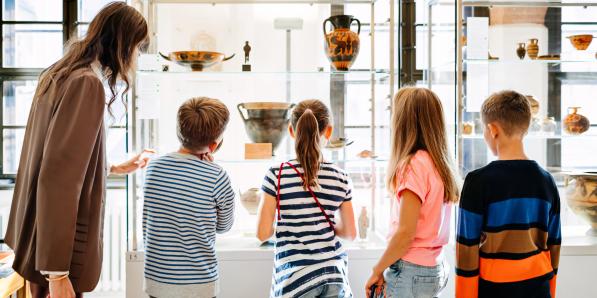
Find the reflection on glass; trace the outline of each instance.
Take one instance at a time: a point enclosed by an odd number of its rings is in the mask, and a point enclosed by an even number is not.
[[[77,36],[80,38],[84,37],[87,33],[89,25],[88,25],[81,24],[77,26]]]
[[[26,125],[31,105],[37,84],[37,81],[5,81],[3,87],[3,125]]]
[[[3,134],[3,174],[16,174],[18,168],[18,164],[20,156],[23,143],[25,129],[4,129]]]
[[[62,21],[63,11],[63,0],[3,0],[2,3],[2,14],[3,20],[14,21]]]
[[[106,148],[107,155],[108,159],[107,161],[114,164],[122,162],[128,159],[126,152],[126,129],[122,128],[112,128],[108,130]]]
[[[109,3],[115,0],[78,0],[79,16],[79,21],[86,22],[90,22],[97,13],[104,6]],[[34,0],[29,0],[32,1]]]
[[[63,42],[63,33],[61,25],[38,25],[21,24],[17,25],[3,25],[3,67],[46,68],[62,56]]]

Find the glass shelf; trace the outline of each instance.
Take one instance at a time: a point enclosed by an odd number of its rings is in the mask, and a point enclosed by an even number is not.
[[[597,58],[593,59],[575,60],[557,60],[537,59],[533,60],[531,59],[517,60],[513,60],[507,59],[509,60],[493,59],[467,59],[463,60],[465,64],[495,64],[499,63],[510,64],[563,64],[568,63],[597,64]]]
[[[597,6],[597,2],[593,0],[587,1],[580,0],[568,1],[557,0],[555,1],[546,1],[542,0],[538,1],[526,0],[522,1],[510,0],[484,1],[465,0],[461,3],[466,7],[532,7],[576,7]]]
[[[275,156],[270,159],[219,159],[216,157],[214,161],[215,163],[224,165],[227,164],[262,164],[273,165],[282,163],[295,158],[295,157],[286,156],[286,157]],[[388,162],[388,157],[379,157],[374,159],[370,158],[363,158],[353,157],[355,158],[343,159],[323,159],[327,162],[331,162],[337,164],[341,163],[360,164],[367,164],[383,162],[384,163]]]
[[[155,71],[141,70],[136,72],[138,77],[152,78],[164,78],[189,81],[217,81],[240,80],[249,80],[253,79],[262,80],[264,79],[271,80],[294,81],[299,80],[317,80],[325,78],[335,81],[370,83],[374,81],[378,83],[389,83],[390,78],[390,74],[388,70],[377,69],[379,70],[362,70],[340,71],[287,72],[244,72],[240,71],[236,72],[214,72],[206,71],[198,72],[174,70],[166,71]]]
[[[595,138],[597,138],[597,135],[593,134],[570,135],[564,135],[566,134],[560,135],[558,134],[554,135],[550,135],[537,133],[537,134],[531,133],[525,136],[525,140],[553,140],[572,139]],[[470,135],[461,135],[462,139],[478,139],[483,140],[484,136],[481,134],[472,134]]]
[[[160,4],[191,4],[195,3],[200,4],[370,4],[376,2],[376,0],[155,0],[155,3]]]

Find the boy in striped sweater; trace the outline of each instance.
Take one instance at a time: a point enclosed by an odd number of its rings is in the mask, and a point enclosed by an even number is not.
[[[461,195],[457,235],[456,297],[533,297],[540,298],[555,297],[555,289],[561,239],[560,226],[560,200],[557,188],[551,175],[543,169],[534,161],[528,159],[524,152],[523,141],[531,120],[531,112],[529,103],[526,97],[514,91],[503,91],[492,95],[484,102],[482,109],[482,119],[484,123],[484,139],[498,160],[467,175]]]
[[[178,137],[182,145],[177,152],[170,153],[156,159],[148,166],[144,188],[143,229],[145,248],[145,291],[150,297],[163,298],[212,298],[218,294],[218,271],[214,245],[216,234],[229,231],[233,223],[234,205],[234,193],[227,174],[222,168],[214,163],[211,154],[215,152],[222,143],[222,136],[229,119],[229,112],[225,105],[216,99],[206,98],[194,98],[185,102],[178,111]]]

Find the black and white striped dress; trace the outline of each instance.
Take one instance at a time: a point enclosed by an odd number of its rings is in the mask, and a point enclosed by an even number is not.
[[[343,284],[345,289],[346,297],[353,297],[348,283],[347,256],[338,237],[337,237],[309,192],[303,189],[301,177],[289,166],[285,164],[282,170],[280,181],[280,210],[281,220],[277,221],[275,234],[276,242],[271,297],[298,297],[311,290],[325,284]],[[313,188],[314,193],[331,220],[334,221],[334,215],[343,203],[352,200],[351,185],[348,175],[341,169],[332,163],[323,162],[320,167],[318,178],[319,187]],[[279,165],[269,168],[263,183],[262,190],[272,196],[277,197]],[[288,161],[302,173],[302,168],[296,160]]]

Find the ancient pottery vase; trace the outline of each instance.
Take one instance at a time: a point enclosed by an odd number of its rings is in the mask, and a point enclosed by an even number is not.
[[[592,229],[587,233],[593,235],[597,235],[597,173],[588,173],[570,174],[566,177],[565,186],[565,194],[567,203],[571,210],[590,224]]]
[[[350,15],[337,15],[330,17],[323,22],[323,27],[325,42],[325,50],[332,67],[336,70],[341,71],[348,71],[358,56],[360,44],[359,34],[361,25],[359,20]],[[351,31],[350,28],[351,24],[356,21],[357,22],[358,28],[357,32]],[[333,29],[331,32],[327,32],[326,27],[327,22],[331,22]]]
[[[536,59],[538,55],[539,51],[538,39],[534,38],[532,39],[530,39],[526,47],[526,52],[530,59]]]
[[[519,42],[518,47],[516,50],[517,55],[521,60],[524,59],[524,58],[526,54],[526,47],[525,43],[520,43]]]
[[[253,102],[251,103],[242,103],[238,104],[237,108],[245,125],[245,129],[250,139],[256,143],[271,143],[274,151],[285,136],[289,122],[289,111],[295,105],[290,103],[276,102]]]
[[[581,134],[587,131],[590,127],[590,123],[587,117],[586,117],[577,113],[580,107],[571,107],[567,109],[569,109],[569,113],[563,121],[563,125],[566,132],[570,134],[576,135]]]

